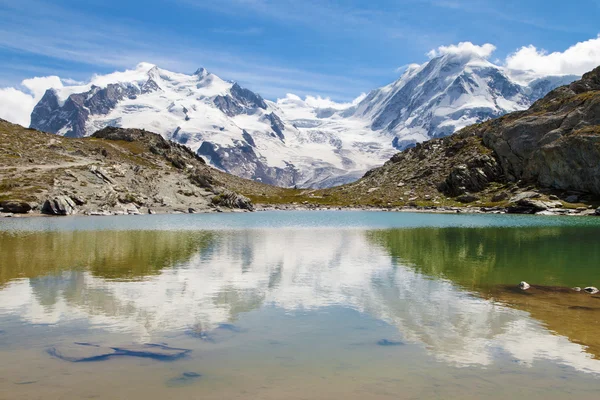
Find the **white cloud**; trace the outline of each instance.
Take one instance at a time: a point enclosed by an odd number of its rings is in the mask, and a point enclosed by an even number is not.
[[[23,86],[24,90],[20,90],[14,87],[0,88],[0,118],[23,126],[28,127],[30,123],[30,115],[35,105],[42,97],[47,89],[52,88],[59,88],[63,87],[62,83],[59,77],[55,76],[48,76],[46,77],[36,77],[22,81],[21,85]]]
[[[35,99],[39,101],[48,88],[62,88],[63,84],[61,80],[58,76],[47,76],[45,77],[37,77],[26,79],[22,81],[21,85],[28,89]]]
[[[30,114],[35,104],[33,96],[27,94],[17,89],[11,87],[9,88],[0,88],[0,118],[7,120],[7,121],[25,126],[29,126],[30,118]]]
[[[324,109],[328,108],[337,109],[345,109],[357,104],[365,98],[367,94],[363,93],[351,102],[345,103],[339,103],[332,100],[328,97],[314,96],[306,96],[305,101],[306,104],[311,107]]]
[[[492,53],[496,50],[496,46],[489,43],[484,44],[480,46],[474,44],[470,42],[461,42],[456,45],[442,46],[438,47],[438,49],[434,49],[427,53],[428,58],[433,58],[449,54],[464,56],[476,56],[481,57],[486,59],[490,57]]]
[[[532,45],[522,47],[514,53],[508,56],[506,60],[506,67],[513,70],[521,70],[530,71],[537,75],[566,75],[568,74],[581,75],[591,70],[600,65],[600,34],[598,37],[584,42],[580,42],[570,47],[563,52],[557,52],[549,53],[542,49],[538,49]]]

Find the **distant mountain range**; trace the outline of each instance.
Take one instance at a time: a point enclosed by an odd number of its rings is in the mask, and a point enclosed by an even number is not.
[[[327,106],[291,95],[276,102],[265,100],[259,95],[235,83],[226,81],[202,68],[190,75],[171,72],[146,63],[139,64],[136,69],[95,77],[88,84],[49,89],[32,111],[31,128],[72,137],[87,136],[106,126],[141,128],[186,145],[203,157],[213,166],[235,175],[285,187],[326,187],[354,181],[371,168],[382,165],[396,152],[431,138],[450,135],[460,128],[514,111],[526,109],[552,89],[576,80],[578,76],[551,76],[523,82],[513,79],[507,71],[476,55],[445,54],[422,65],[410,66],[398,80],[387,86],[374,90],[350,104],[328,102]]]

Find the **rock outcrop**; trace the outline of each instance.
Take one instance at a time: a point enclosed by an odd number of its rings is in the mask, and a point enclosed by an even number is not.
[[[127,214],[131,215],[167,212],[202,212],[235,210],[254,211],[252,200],[241,193],[252,195],[281,191],[285,190],[227,174],[207,165],[203,159],[184,145],[168,141],[159,135],[144,130],[107,127],[86,138],[66,138],[23,128],[0,120],[0,141],[6,144],[0,151],[0,211],[4,215],[31,213],[62,216],[76,214],[99,215]]]

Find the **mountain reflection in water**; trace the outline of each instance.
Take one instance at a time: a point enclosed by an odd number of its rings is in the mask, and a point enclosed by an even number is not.
[[[0,316],[16,316],[26,324],[52,324],[59,327],[83,320],[98,329],[130,334],[139,341],[149,341],[199,326],[207,330],[238,320],[240,314],[271,307],[291,312],[307,312],[340,308],[355,310],[395,327],[403,342],[421,345],[437,360],[459,366],[491,366],[500,353],[528,366],[540,358],[570,366],[581,371],[600,373],[597,338],[588,332],[597,312],[591,309],[580,322],[562,318],[573,312],[573,308],[548,306],[548,299],[523,301],[498,289],[497,284],[516,283],[524,279],[538,284],[583,285],[600,277],[593,267],[600,264],[600,248],[592,245],[593,237],[585,229],[548,227],[544,228],[427,228],[367,231],[358,229],[275,229],[227,231],[90,231],[17,234],[0,233]]]

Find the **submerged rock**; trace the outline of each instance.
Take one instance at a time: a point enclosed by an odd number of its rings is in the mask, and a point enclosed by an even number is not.
[[[377,345],[382,346],[399,346],[404,345],[404,343],[400,341],[395,341],[386,339],[382,339],[377,342]]]
[[[163,360],[173,360],[182,357],[192,351],[188,349],[172,348],[164,345],[156,344],[134,344],[125,346],[110,347],[122,355],[134,356],[139,357],[144,357]]]
[[[180,375],[176,377],[169,379],[166,383],[167,386],[172,387],[182,386],[191,384],[203,376],[201,374],[194,372],[185,372]]]
[[[98,361],[106,359],[113,355],[117,355],[117,352],[113,348],[85,343],[75,343],[73,344],[60,345],[49,348],[47,351],[50,355],[63,360],[73,362],[85,362]]]
[[[47,350],[48,354],[63,360],[73,362],[84,362],[99,361],[118,356],[129,356],[150,358],[164,361],[169,360],[173,360],[182,357],[192,351],[188,349],[172,348],[164,345],[154,344],[135,344],[112,347],[88,343],[72,343],[74,344],[60,345],[52,347]]]

